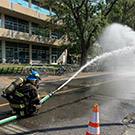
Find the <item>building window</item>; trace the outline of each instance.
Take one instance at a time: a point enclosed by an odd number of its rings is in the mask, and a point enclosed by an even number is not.
[[[49,61],[49,47],[45,47],[41,46],[32,45],[32,57],[33,63],[47,63],[48,65]]]
[[[64,35],[62,33],[56,30],[54,31],[52,31],[50,35],[51,38],[58,39],[62,39],[62,35]]]
[[[52,48],[51,63],[57,63],[58,55],[58,48]]]
[[[41,28],[41,26],[39,24],[33,23],[32,24],[31,30],[33,35],[39,35],[45,37],[49,37],[49,33],[46,28]]]
[[[63,40],[63,39],[62,36],[63,38],[63,33],[58,31],[59,30],[55,30],[51,32],[47,30],[49,29],[48,28],[44,28],[38,24],[34,23],[32,23],[32,25],[31,30],[33,35],[38,35],[51,38],[54,39],[62,39]]]
[[[16,64],[20,63],[21,64],[25,63],[29,63],[29,45],[27,44],[23,44],[11,42],[6,42],[6,63],[11,63]]]
[[[28,8],[29,7],[28,4],[28,0],[9,0],[9,1],[23,6]]]
[[[5,28],[8,29],[17,31],[29,33],[29,25],[28,21],[23,20],[13,17],[5,15]]]
[[[49,16],[50,15],[49,8],[48,6],[44,6],[46,5],[42,2],[44,1],[32,0],[31,8],[36,11],[43,13]],[[52,7],[52,13],[51,14],[52,16],[56,15],[55,12],[55,11]]]
[[[37,1],[39,0],[32,0],[31,6],[31,10],[32,9],[39,12],[43,13],[47,15],[50,15],[49,10],[49,8],[47,7],[42,6],[44,5],[44,4],[40,2]],[[16,3],[23,6],[28,8],[29,7],[29,3],[28,0],[8,0],[11,2]],[[57,15],[55,13],[55,9],[52,9],[52,16]]]

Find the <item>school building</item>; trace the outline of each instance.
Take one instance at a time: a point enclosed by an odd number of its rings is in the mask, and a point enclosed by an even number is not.
[[[35,0],[0,0],[0,63],[3,64],[56,64],[60,62],[66,63],[67,57],[67,51],[66,49],[63,53],[59,51],[59,47],[63,44],[68,44],[68,42],[66,36],[63,36],[62,31],[61,33],[56,25],[56,29],[52,31],[48,30],[48,24],[51,25],[49,21],[51,15],[55,15],[55,10],[50,8],[46,8],[41,6],[41,5],[42,4]]]

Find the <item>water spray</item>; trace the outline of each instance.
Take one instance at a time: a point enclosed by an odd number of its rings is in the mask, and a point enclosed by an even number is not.
[[[41,100],[41,103],[43,103],[58,91],[60,90],[66,85],[74,78],[84,69],[89,65],[90,65],[98,60],[102,59],[106,57],[113,56],[118,56],[119,54],[122,55],[129,54],[127,53],[131,52],[135,50],[135,46],[131,46],[133,47],[125,47],[121,49],[115,50],[114,51],[105,53],[99,56],[96,56],[95,58],[88,62],[82,67],[70,78],[63,84],[55,90],[51,92]]]
[[[120,55],[121,56],[129,53],[135,50],[135,46],[130,46],[132,47],[127,46],[129,47],[124,47],[124,48],[116,50],[109,52],[103,53],[102,55],[98,56],[97,56],[90,61],[88,62],[83,66],[70,78],[63,84],[55,90],[50,92],[49,94],[39,101],[43,104],[47,99],[48,99],[53,96],[56,92],[60,90],[66,85],[74,78],[84,69],[89,65],[90,65],[98,60],[111,56],[116,56]],[[1,125],[3,124],[19,118],[22,118],[18,115],[14,115],[16,116],[11,116],[11,117],[1,120],[0,121],[0,125]]]

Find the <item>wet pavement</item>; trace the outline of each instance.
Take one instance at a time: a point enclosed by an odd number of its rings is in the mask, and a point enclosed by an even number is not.
[[[19,134],[23,134],[60,135],[75,135],[77,134],[82,135],[86,133],[89,121],[91,120],[93,105],[98,102],[99,106],[101,135],[130,135],[133,131],[134,127],[135,97],[135,73],[128,74],[100,73],[82,73],[74,79],[68,84],[58,93],[49,99],[43,104],[39,114],[35,115],[35,116],[23,119],[19,119],[9,123],[2,125],[0,129],[3,133],[0,133],[0,135],[4,135],[4,133],[11,133],[11,131],[7,128],[12,127],[12,130],[15,128],[21,131]],[[57,88],[67,80],[72,74],[68,75],[56,77],[53,76],[43,77],[39,91],[40,95],[44,95]],[[2,106],[0,110],[0,119],[6,118],[6,117],[10,116],[10,110],[9,106]],[[7,101],[1,98],[0,99],[1,104]],[[18,134],[18,132],[13,132],[12,134]],[[6,78],[9,79],[9,77]],[[7,82],[10,83],[10,81]],[[7,131],[5,129],[9,130]]]

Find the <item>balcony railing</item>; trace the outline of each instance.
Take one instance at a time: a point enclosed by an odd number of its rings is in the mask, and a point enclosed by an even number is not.
[[[66,43],[66,41],[62,41],[60,42],[60,40],[53,38],[45,37],[37,35],[34,35],[27,33],[20,32],[6,29],[2,28],[0,28],[1,33],[0,31],[0,37],[4,38],[8,38],[12,39],[21,40],[29,42],[46,43],[44,44],[52,45],[56,45],[56,46],[60,45],[60,43]]]

